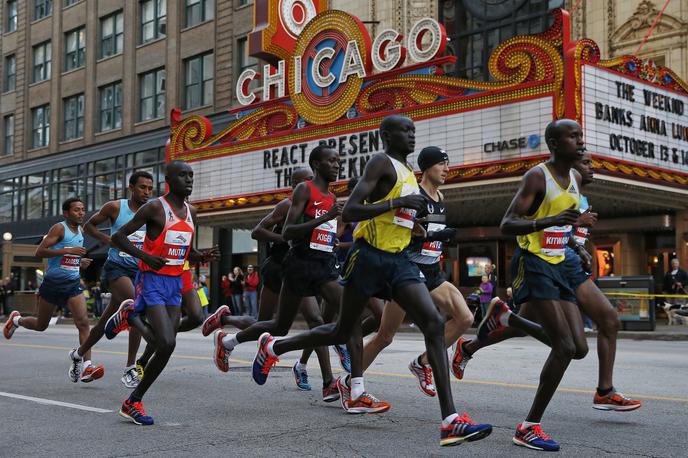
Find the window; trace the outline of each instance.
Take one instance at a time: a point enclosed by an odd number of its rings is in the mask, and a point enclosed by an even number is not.
[[[7,33],[15,31],[17,28],[18,21],[17,4],[17,0],[8,0],[6,3],[6,18],[7,16],[6,31]]]
[[[248,42],[246,37],[241,37],[237,42],[237,54],[238,58],[237,65],[239,69],[238,74],[249,68],[258,69],[258,61],[255,57],[249,56]]]
[[[244,6],[249,4],[252,2],[249,0],[238,0],[238,6]]]
[[[153,71],[140,75],[139,80],[139,120],[143,121],[163,117],[165,110],[165,69],[158,69]]]
[[[64,0],[64,7],[70,6],[77,3],[82,0]]]
[[[34,21],[48,16],[52,14],[52,4],[53,4],[52,0],[34,0]]]
[[[122,127],[122,83],[120,81],[109,85],[99,88],[100,98],[100,131],[106,131]]]
[[[51,78],[51,42],[47,41],[33,47],[33,82],[37,82],[49,79]]]
[[[166,0],[143,0],[140,4],[141,29],[140,34],[141,38],[140,42],[145,43],[158,38],[166,34]]]
[[[32,109],[32,137],[31,144],[32,148],[44,147],[48,145],[50,136],[50,108],[49,103]]]
[[[3,155],[10,155],[14,153],[14,114],[4,116],[3,127]]]
[[[516,35],[533,34],[543,32],[552,22],[551,10],[564,6],[564,0],[533,0],[529,1],[517,0],[502,0],[495,2],[472,0],[450,0],[440,2],[439,17],[444,26],[450,39],[446,53],[456,56],[457,61],[448,71],[458,77],[486,81],[491,79],[488,68],[488,58],[498,44]]]
[[[188,109],[210,104],[213,98],[213,53],[206,54],[197,56],[187,59],[184,64],[184,92],[185,108]]]
[[[214,0],[186,0],[185,17],[185,26],[188,27],[204,22],[213,18],[214,12]]]
[[[14,54],[5,57],[4,66],[3,92],[7,92],[15,90],[16,84],[16,58]]]
[[[123,15],[122,10],[101,19],[101,48],[100,57],[106,57],[111,56],[122,52],[123,48]]]
[[[64,114],[63,137],[64,140],[69,140],[83,137],[84,123],[84,94],[79,94],[64,99]]]
[[[86,43],[85,36],[85,27],[81,27],[65,33],[65,66],[64,71],[72,70],[83,66],[85,62],[85,47]]]

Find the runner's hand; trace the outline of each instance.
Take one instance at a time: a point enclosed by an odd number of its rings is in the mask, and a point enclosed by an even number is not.
[[[334,219],[342,215],[343,205],[341,202],[335,202],[335,203],[332,208],[328,211],[327,215],[329,219],[329,220]]]
[[[423,195],[417,194],[413,194],[394,199],[394,203],[397,208],[399,207],[412,209],[418,211],[427,210],[427,201]]]
[[[575,209],[573,204],[571,207],[563,211],[557,215],[553,217],[551,221],[553,225],[562,226],[572,225],[576,224],[577,220],[581,215],[579,211]]]
[[[64,249],[64,254],[68,254],[78,256],[84,256],[87,252],[86,248],[80,247],[67,247],[65,248]]]
[[[586,272],[590,272],[592,271],[593,263],[592,257],[587,251],[585,248],[581,247],[578,252],[579,256],[580,256],[581,262],[583,268]]]
[[[92,263],[92,259],[88,258],[81,258],[80,261],[80,268],[84,269],[90,267],[88,266]]]
[[[216,261],[220,259],[221,253],[219,249],[219,246],[216,245],[209,249],[204,250],[200,253],[202,253],[202,258],[204,262],[212,262]]]
[[[412,230],[412,236],[415,237],[419,237],[425,239],[427,236],[427,231],[416,221]]]
[[[592,212],[588,209],[578,217],[578,219],[575,224],[576,227],[581,227],[592,228],[597,221],[598,214]]]
[[[167,260],[164,257],[156,256],[149,255],[144,259],[143,260],[146,264],[150,266],[153,270],[157,271],[159,270],[167,264]]]

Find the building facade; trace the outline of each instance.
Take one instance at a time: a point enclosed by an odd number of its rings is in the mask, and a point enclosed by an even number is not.
[[[3,138],[0,150],[0,233],[12,233],[13,243],[35,244],[59,217],[59,201],[76,194],[85,199],[90,212],[109,199],[125,197],[127,176],[138,168],[152,171],[162,191],[164,148],[170,132],[170,109],[180,107],[183,116],[205,115],[215,126],[227,126],[236,119],[226,111],[237,107],[236,78],[246,69],[262,70],[263,62],[249,56],[248,35],[253,27],[254,4],[249,0],[100,0],[96,2],[84,0],[3,0],[1,13],[2,87],[0,98],[0,125]],[[571,25],[573,38],[590,38],[598,44],[603,59],[635,52],[662,5],[648,0],[569,0],[488,2],[481,0],[330,0],[329,7],[358,15],[372,38],[385,29],[394,29],[406,36],[418,18],[433,17],[443,23],[450,38],[447,53],[457,60],[442,67],[450,76],[492,82],[487,61],[497,45],[515,35],[541,33],[553,24],[552,10],[563,6],[573,11]],[[599,275],[662,274],[670,257],[678,256],[687,264],[686,239],[688,220],[683,195],[673,189],[641,187],[620,181],[596,183],[589,192],[602,221],[592,240],[598,248]],[[469,285],[477,281],[475,265],[496,263],[502,288],[509,283],[508,265],[514,244],[498,232],[499,220],[517,186],[518,176],[489,181],[453,183],[445,189],[450,209],[465,216],[461,243],[445,252],[445,269],[458,284]],[[202,212],[199,246],[205,247],[218,242],[225,253],[213,277],[236,265],[259,262],[261,248],[247,240],[247,232],[268,210],[270,205]],[[688,0],[672,1],[639,55],[675,70],[684,81],[688,76]],[[2,275],[13,266],[23,282],[31,279],[31,265],[14,263],[10,255]]]

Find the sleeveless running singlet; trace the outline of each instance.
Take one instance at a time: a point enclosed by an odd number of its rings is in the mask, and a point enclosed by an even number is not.
[[[189,205],[185,201],[186,215],[183,220],[177,215],[163,196],[159,198],[164,210],[165,218],[165,227],[159,236],[154,240],[150,239],[147,234],[144,240],[143,251],[154,256],[159,256],[164,257],[168,263],[159,270],[155,271],[148,265],[142,261],[139,262],[140,271],[151,271],[161,275],[174,276],[178,276],[182,275],[194,234],[194,226]]]
[[[559,264],[565,259],[565,250],[572,228],[571,224],[564,226],[552,226],[536,232],[516,237],[521,248],[537,256],[551,264]],[[546,183],[546,191],[542,202],[535,213],[525,218],[531,220],[554,216],[573,206],[577,209],[579,207],[580,195],[573,169],[569,171],[569,183],[566,189],[562,188],[554,178],[544,162],[538,165],[544,172]]]
[[[413,239],[408,250],[409,256],[411,260],[417,263],[429,265],[439,263],[442,252],[442,241],[432,241]],[[427,207],[429,215],[445,215],[446,211],[442,199],[435,201],[428,195],[422,187],[420,187],[420,192],[428,201]],[[446,224],[432,223],[423,223],[422,225],[427,232],[439,232],[446,228]]]
[[[115,221],[112,225],[110,232],[112,236],[121,227],[132,219],[135,213],[130,209],[127,199],[120,199],[120,206],[119,213]],[[128,267],[134,267],[138,265],[138,260],[126,253],[116,248],[112,247],[108,250],[108,256],[107,261]],[[143,249],[143,244],[146,232],[146,226],[144,225],[135,232],[129,235],[128,238],[133,245],[139,249]]]
[[[80,262],[81,256],[68,254],[64,255],[48,258],[48,264],[46,272],[46,278],[50,278],[54,280],[65,280],[72,281],[80,279]],[[50,249],[57,250],[70,247],[83,247],[84,239],[81,226],[78,226],[77,234],[74,234],[65,221],[61,222],[64,227],[64,236],[62,240],[50,247]]]
[[[392,253],[398,253],[404,250],[410,243],[412,230],[414,223],[416,211],[408,208],[395,208],[370,219],[359,222],[353,234],[354,240],[362,238],[370,245],[381,250]],[[405,164],[387,155],[396,170],[396,180],[395,184],[386,196],[374,203],[386,201],[396,198],[419,193],[419,187],[413,171]]]
[[[304,253],[309,251],[319,253],[333,253],[337,229],[337,219],[333,219],[322,223],[314,229],[305,237],[293,240],[291,243],[293,248],[300,253]],[[335,197],[333,193],[323,194],[311,181],[305,181],[310,191],[310,195],[309,200],[303,213],[299,220],[300,223],[310,221],[328,213],[335,204]]]

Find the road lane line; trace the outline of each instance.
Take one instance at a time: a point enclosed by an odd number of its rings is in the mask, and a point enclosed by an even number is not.
[[[464,379],[459,381],[451,377],[451,381],[456,384],[474,384],[519,389],[537,390],[538,386],[533,384],[523,384],[493,381]],[[671,397],[655,395],[649,395],[633,393],[623,393],[629,397],[649,400],[664,401],[688,403],[688,397]],[[4,343],[1,345],[13,346],[23,348],[29,348],[70,351],[73,348],[44,345],[10,343]],[[368,370],[365,374],[376,375],[385,377],[404,378],[415,379],[414,375],[410,374],[376,371]],[[560,387],[556,391],[568,393],[592,395],[596,390],[590,390]],[[211,357],[188,355],[177,355],[173,354],[171,358],[180,359],[193,360],[212,361]],[[127,352],[104,350],[93,350],[94,353],[98,353],[123,356],[127,356]],[[235,363],[252,365],[253,361],[231,358],[228,361]],[[277,366],[292,368],[292,363],[278,363]],[[344,372],[340,369],[333,369],[333,372]]]
[[[112,413],[114,410],[108,410],[94,407],[86,406],[64,402],[42,398],[21,395],[12,393],[2,392],[0,390],[0,396],[34,402],[45,405],[51,405],[70,408],[80,410],[98,413]]]

